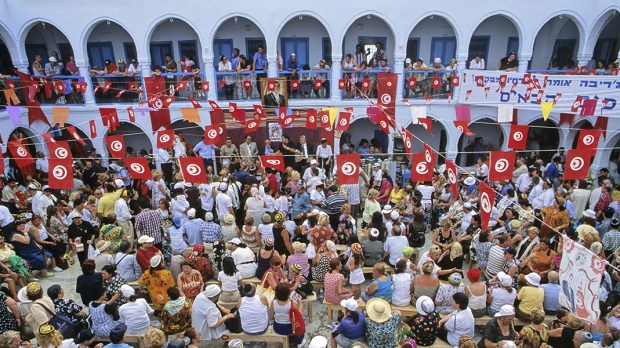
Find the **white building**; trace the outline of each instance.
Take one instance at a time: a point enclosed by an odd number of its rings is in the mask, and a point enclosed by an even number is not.
[[[0,73],[11,64],[22,72],[31,67],[35,54],[41,54],[45,63],[50,52],[56,50],[63,62],[73,56],[88,87],[81,104],[72,106],[68,123],[76,126],[84,135],[89,134],[88,120],[96,119],[98,135],[91,143],[100,153],[107,154],[103,137],[106,133],[97,109],[102,106],[118,108],[121,124],[116,133],[125,135],[126,144],[135,150],[155,148],[156,142],[149,119],[138,114],[136,124],[129,123],[126,108],[137,103],[117,103],[120,99],[111,98],[94,101],[93,88],[100,80],[87,74],[95,64],[100,67],[105,59],[130,61],[135,58],[139,62],[143,76],[149,76],[153,65],[164,65],[164,53],[170,53],[177,63],[186,54],[192,56],[211,86],[207,96],[198,98],[205,108],[200,111],[203,123],[191,125],[182,120],[180,109],[192,106],[182,95],[170,106],[172,126],[190,136],[190,143],[201,140],[203,126],[209,123],[207,99],[217,100],[223,108],[227,106],[224,93],[218,94],[218,80],[223,79],[215,73],[220,54],[230,57],[233,46],[250,58],[259,44],[265,45],[269,77],[287,76],[278,70],[278,51],[287,60],[289,53],[296,52],[299,61],[312,67],[324,58],[331,66],[331,92],[322,98],[290,99],[289,108],[304,108],[329,106],[354,107],[356,117],[349,130],[356,145],[361,138],[372,138],[381,131],[366,116],[367,101],[360,99],[345,99],[337,86],[343,72],[339,63],[347,53],[353,53],[358,42],[373,53],[375,41],[383,42],[388,62],[400,74],[397,100],[401,101],[406,80],[402,75],[405,58],[423,58],[428,65],[436,57],[441,57],[444,64],[454,57],[460,70],[464,69],[476,53],[482,54],[488,69],[497,69],[497,62],[513,50],[518,52],[519,71],[547,69],[551,60],[559,60],[561,65],[587,65],[592,59],[615,60],[620,44],[620,5],[613,1],[594,1],[584,6],[583,1],[567,0],[562,2],[525,0],[511,3],[490,1],[468,2],[449,0],[441,3],[396,1],[388,3],[361,1],[323,1],[308,3],[281,1],[221,2],[189,1],[174,3],[157,0],[94,2],[20,0],[0,2]],[[474,139],[463,135],[453,127],[455,101],[449,103],[445,98],[435,100],[427,115],[435,119],[432,137],[420,125],[412,125],[408,107],[397,101],[397,120],[421,139],[464,166],[468,164],[465,156],[456,155]],[[506,149],[509,125],[495,125],[497,108],[473,106],[470,130],[482,136],[491,149]],[[539,136],[542,149],[571,148],[580,127],[591,128],[596,117],[577,118],[571,130],[566,124],[558,128],[531,128],[530,135]],[[24,132],[37,150],[47,152],[41,134],[50,131],[45,123],[37,121],[28,127],[26,112],[21,115],[22,126],[14,126],[4,111],[0,111],[0,133],[5,140],[16,130]],[[596,170],[607,165],[614,148],[620,147],[620,122],[611,119],[607,138],[601,142],[592,167]],[[560,114],[552,113],[548,121],[543,123],[540,112],[525,111],[518,114],[520,124],[557,126]],[[249,110],[257,102],[243,98],[235,101]],[[386,150],[391,152],[394,137],[385,137]],[[51,104],[44,104],[42,109],[51,121]],[[424,98],[409,98],[412,104],[425,104]],[[422,143],[414,141],[414,151],[422,151]],[[455,89],[454,99],[458,99],[459,90]]]

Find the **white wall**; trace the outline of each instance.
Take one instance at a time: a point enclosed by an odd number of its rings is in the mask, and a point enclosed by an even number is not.
[[[456,36],[452,27],[446,20],[438,16],[433,16],[433,20],[428,17],[421,21],[412,31],[409,36],[410,39],[417,38],[419,39],[419,54],[426,64],[429,65],[435,57],[431,57],[432,37],[452,37]],[[458,38],[456,38],[456,51],[460,43]],[[449,62],[441,62],[445,65],[450,63]],[[409,57],[413,59],[415,57]]]
[[[573,21],[566,17],[560,19],[556,17],[552,19],[542,27],[536,38],[531,65],[531,70],[539,70],[547,68],[552,56],[556,39],[576,39],[575,47],[572,59],[577,63],[576,57],[579,49],[579,32]]]
[[[128,65],[129,61],[125,52],[124,43],[135,43],[129,34],[118,24],[111,22],[109,26],[105,21],[96,26],[93,30],[88,40],[89,43],[94,42],[112,42],[115,61],[119,59],[124,59]]]
[[[506,53],[509,37],[519,37],[518,32],[513,23],[505,17],[501,16],[492,16],[480,24],[473,33],[473,36],[489,36],[488,57],[486,61],[487,70],[492,70],[497,69],[499,60],[507,55]]]
[[[303,16],[301,21],[296,17],[290,20],[281,30],[277,44],[277,50],[282,54],[281,38],[309,38],[309,62],[305,62],[311,67],[318,64],[323,57],[323,45],[322,43],[323,37],[329,37],[326,28],[317,20],[308,16]],[[286,64],[288,57],[283,57],[283,63]]]
[[[348,29],[345,35],[344,44],[343,57],[348,53],[354,54],[355,50],[355,46],[358,44],[360,36],[376,37],[386,37],[386,47],[384,47],[388,60],[388,64],[394,65],[395,39],[388,25],[381,19],[373,15],[369,20],[366,16],[363,16],[354,21],[352,25]],[[342,43],[334,43],[333,46],[342,45]],[[357,29],[359,23],[361,26],[361,30]]]
[[[160,42],[173,41],[173,50],[172,54],[173,60],[177,61],[181,60],[178,42],[179,41],[195,40],[197,45],[197,57],[194,57],[194,61],[202,68],[202,54],[201,56],[202,48],[201,43],[196,32],[186,23],[178,19],[174,19],[174,21],[165,20],[156,28],[151,37],[151,42]]]
[[[237,24],[232,17],[221,24],[216,33],[214,39],[233,39],[233,48],[239,48],[241,54],[245,55],[250,60],[255,52],[248,52],[246,45],[246,38],[260,38],[264,39],[264,35],[255,23],[243,17],[237,16]],[[214,57],[214,61],[218,61],[220,57]],[[246,27],[251,30],[247,31],[246,32]],[[208,44],[212,46],[212,43]]]

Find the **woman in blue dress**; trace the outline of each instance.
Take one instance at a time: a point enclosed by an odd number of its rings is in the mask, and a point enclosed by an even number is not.
[[[15,248],[16,254],[27,261],[30,265],[32,270],[37,270],[41,272],[41,276],[46,277],[52,276],[53,273],[47,271],[47,263],[44,256],[42,246],[36,242],[40,236],[35,236],[27,231],[26,226],[31,216],[30,214],[25,214],[17,217],[14,224],[16,229],[10,236],[10,242]]]

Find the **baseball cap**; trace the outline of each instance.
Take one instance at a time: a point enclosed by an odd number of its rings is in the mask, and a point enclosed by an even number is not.
[[[441,58],[438,57],[434,59],[434,63],[439,64],[441,63]]]

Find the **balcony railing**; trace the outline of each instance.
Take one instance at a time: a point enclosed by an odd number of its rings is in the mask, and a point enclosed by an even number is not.
[[[217,97],[218,101],[254,100],[260,100],[259,84],[260,78],[264,78],[265,72],[261,70],[254,72],[248,71],[244,71],[240,73],[236,72],[215,72],[216,79]]]
[[[321,99],[326,99],[330,98],[330,92],[332,76],[331,70],[299,70],[294,76],[291,71],[280,71],[279,75],[287,78],[287,91],[289,99],[306,99],[310,98]]]
[[[36,81],[37,90],[34,93],[34,99],[38,101],[41,105],[64,104],[71,104],[75,105],[84,104],[84,96],[75,89],[74,82],[83,82],[84,79],[78,76],[61,76],[39,77]],[[19,100],[21,105],[26,105],[26,97],[29,92],[28,86],[24,85],[20,79],[16,77],[0,79],[0,90],[4,91],[12,86],[16,96]],[[0,105],[6,105],[5,94],[3,91],[0,96]]]
[[[142,91],[143,81],[140,74],[122,76],[124,75],[109,74],[105,75],[92,75],[91,79],[93,86],[93,92],[96,104],[121,103],[127,103],[138,102],[144,98]]]
[[[458,74],[453,70],[434,71],[432,70],[407,70],[404,72],[403,97],[409,99],[422,99],[428,96],[434,98],[448,98],[453,92],[452,81],[452,77]],[[452,96],[454,99],[456,96]]]
[[[572,70],[557,70],[553,69],[541,70],[527,70],[528,73],[533,73],[553,75],[614,75],[618,75],[619,69],[615,68],[610,70],[608,69],[589,69],[589,70],[584,67],[579,67]]]
[[[185,86],[183,90],[177,90],[175,88],[174,94],[176,96],[175,101],[187,101],[191,98],[197,100],[207,100],[207,95],[202,89],[202,81],[205,81],[205,74],[201,72],[198,73],[184,72],[182,73],[164,73],[160,74],[166,78],[166,89],[171,90],[173,86],[176,88],[179,82],[185,82]]]

